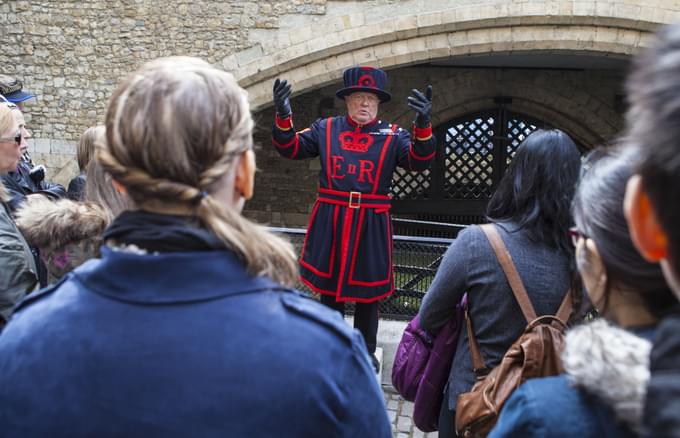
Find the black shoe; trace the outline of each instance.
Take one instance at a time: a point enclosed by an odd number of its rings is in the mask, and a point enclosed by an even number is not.
[[[369,356],[371,360],[374,370],[376,374],[379,374],[380,370],[380,366],[381,366],[379,361],[375,355],[375,353],[370,353]]]

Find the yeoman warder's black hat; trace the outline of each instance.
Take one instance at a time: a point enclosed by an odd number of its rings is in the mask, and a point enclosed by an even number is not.
[[[365,66],[359,66],[346,69],[343,74],[344,87],[336,92],[336,96],[341,99],[354,92],[369,92],[377,95],[381,102],[388,102],[391,98],[391,94],[384,90],[387,83],[387,75],[382,69]]]

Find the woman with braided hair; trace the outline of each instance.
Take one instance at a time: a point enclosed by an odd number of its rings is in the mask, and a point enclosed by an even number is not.
[[[252,148],[252,122],[246,95],[231,76],[198,59],[181,57],[152,60],[122,82],[112,96],[106,115],[106,143],[97,153],[97,159],[135,206],[117,216],[105,232],[101,259],[89,261],[65,276],[59,284],[22,303],[0,338],[0,421],[7,436],[173,436],[334,437],[355,436],[390,437],[390,426],[381,394],[360,335],[351,331],[338,314],[286,287],[297,278],[295,257],[289,244],[240,216],[242,205],[253,194],[254,154]]]

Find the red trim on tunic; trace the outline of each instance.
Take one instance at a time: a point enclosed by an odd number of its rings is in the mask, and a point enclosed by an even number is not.
[[[300,281],[302,282],[313,291],[320,294],[336,296],[336,301],[338,301],[337,298],[337,293],[335,292],[322,289],[319,288],[313,284],[308,280],[302,276],[299,276]]]
[[[435,156],[436,152],[436,150],[434,151],[430,154],[426,156],[417,156],[413,150],[413,146],[412,142],[409,148],[409,155],[415,159],[418,160],[422,161],[426,161],[431,159]]]
[[[389,145],[394,135],[390,135],[386,140],[383,147],[378,165],[378,169],[376,175],[373,188],[372,193],[375,194],[378,188],[379,184],[380,176],[384,162],[385,155]],[[396,130],[398,125],[393,124],[391,130],[393,134]]]
[[[332,188],[331,171],[331,136],[332,122],[332,118],[328,118],[326,125],[326,148],[327,158],[326,156],[327,164],[326,168],[327,178],[327,182],[328,188]]]
[[[347,284],[352,285],[369,287],[380,286],[386,284],[390,281],[392,269],[391,260],[391,246],[388,250],[388,272],[387,279],[383,280],[369,282],[358,280],[353,280],[356,261],[356,257],[360,240],[365,210],[361,210],[357,227],[357,236],[355,240],[356,244],[355,245],[350,264],[350,271]],[[390,219],[388,214],[387,218],[388,224],[388,233],[389,231],[389,225]],[[387,212],[382,213],[387,215]],[[388,236],[388,242],[389,240],[389,234]]]
[[[296,132],[295,136],[290,142],[286,144],[282,144],[276,141],[274,137],[272,137],[272,142],[277,148],[282,149],[286,149],[294,145],[294,149],[290,157],[287,157],[292,159],[293,158],[297,155],[299,146],[299,138],[297,133]]]
[[[429,126],[425,128],[421,128],[417,127],[414,123],[413,128],[413,135],[416,140],[420,141],[424,141],[429,140],[432,136],[432,125],[427,125]]]
[[[379,296],[370,298],[338,297],[336,292],[321,289],[312,284],[310,281],[301,276],[298,279],[308,287],[314,292],[319,294],[335,296],[336,298],[336,302],[351,302],[370,303],[384,298],[390,295],[394,292],[394,288],[392,288],[387,292]]]
[[[339,209],[335,206],[334,210],[333,225],[333,235],[328,273],[324,273],[305,261],[304,260],[304,254],[307,247],[307,240],[310,233],[306,233],[300,258],[300,264],[317,275],[324,278],[331,278],[335,255],[336,239],[336,235],[335,230],[337,226],[337,218]],[[317,201],[310,216],[309,224],[313,224],[319,205]]]
[[[368,123],[361,125],[357,122],[352,119],[349,115],[348,116],[347,114],[346,119],[349,125],[353,127],[358,128],[369,126],[370,126],[378,122],[378,118],[377,117],[368,122]]]
[[[275,123],[277,128],[283,131],[285,131],[289,130],[293,127],[292,120],[292,115],[288,115],[288,117],[284,118],[280,118],[278,114],[275,117]]]
[[[392,209],[391,208],[391,204],[368,204],[366,205],[361,205],[356,209],[362,210],[368,208],[388,210]],[[349,207],[349,201],[338,200],[325,198],[319,198],[320,203],[321,202],[340,206]]]
[[[341,264],[338,277],[338,283],[336,289],[336,296],[340,297],[347,261],[347,256],[349,251],[349,247],[351,231],[351,227],[353,220],[354,209],[347,208],[345,214],[341,239]]]
[[[394,292],[393,286],[389,291],[383,294],[376,297],[368,298],[346,297],[336,297],[336,302],[351,302],[370,303],[381,299],[386,297],[390,295]]]
[[[332,195],[345,196],[349,197],[351,192],[330,189],[319,187],[317,192]],[[368,194],[362,193],[361,197],[367,199],[390,200],[392,198],[388,195],[372,194]]]

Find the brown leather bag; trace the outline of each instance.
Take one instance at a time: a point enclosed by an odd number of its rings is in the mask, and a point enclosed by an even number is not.
[[[460,394],[457,401],[455,424],[457,434],[467,437],[485,437],[492,429],[505,402],[516,388],[530,378],[556,375],[563,372],[560,355],[564,345],[565,322],[571,311],[571,293],[567,293],[556,315],[537,316],[509,253],[496,228],[492,223],[481,226],[490,242],[526,319],[528,324],[521,336],[512,344],[496,367],[489,372],[484,363],[472,326],[472,323],[466,311],[467,329],[473,366],[477,380],[470,392]]]

